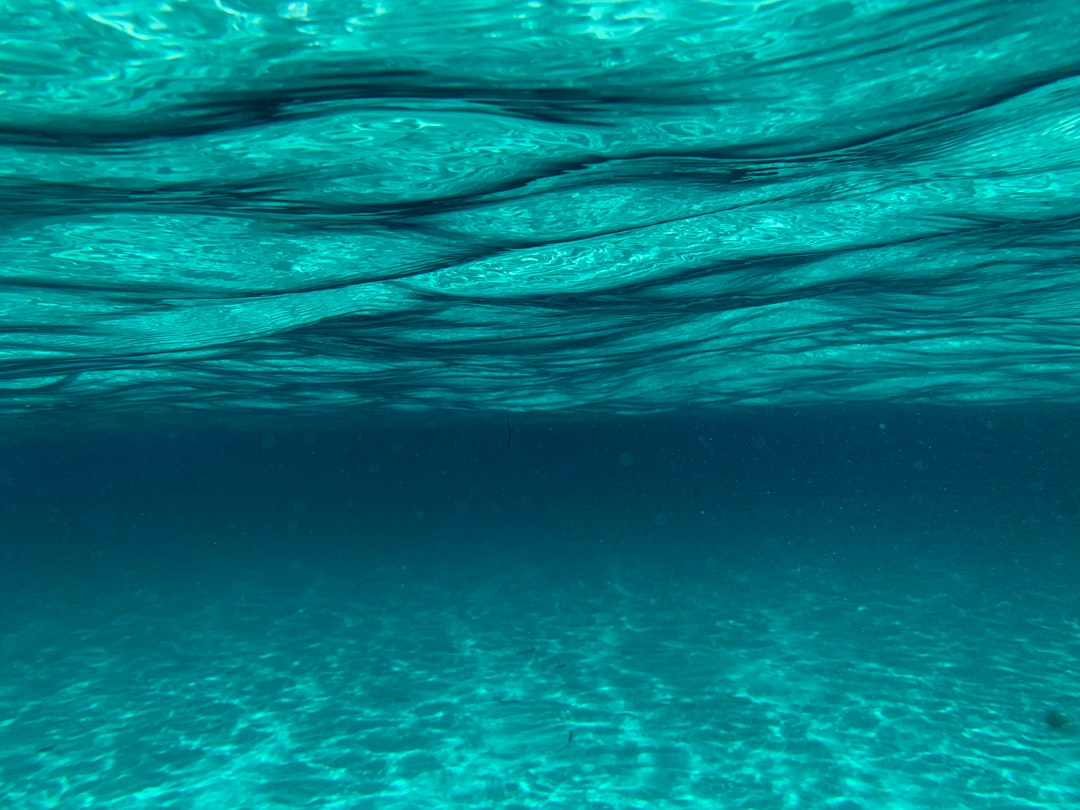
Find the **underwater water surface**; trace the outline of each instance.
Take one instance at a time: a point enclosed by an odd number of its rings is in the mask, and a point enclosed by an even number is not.
[[[534,810],[1045,810],[1080,806],[1080,3],[1057,0],[508,0],[154,0],[0,0],[0,809],[5,810]]]
[[[102,4],[12,3],[0,59],[0,408],[9,413],[75,408],[81,413],[286,410],[326,415],[345,410],[493,410],[643,412],[682,406],[880,401],[935,403],[1076,401],[1080,284],[1075,257],[1080,211],[1080,6],[1062,1],[671,2],[649,3],[205,2]]]

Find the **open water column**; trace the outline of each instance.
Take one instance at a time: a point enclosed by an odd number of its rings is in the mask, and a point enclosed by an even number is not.
[[[533,810],[1012,810],[1080,807],[1080,3],[1050,0],[0,0],[0,807],[4,810]]]

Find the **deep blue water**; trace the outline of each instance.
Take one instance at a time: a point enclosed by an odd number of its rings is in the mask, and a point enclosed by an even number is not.
[[[453,808],[1000,810],[1080,806],[1080,264],[1080,4],[1043,0],[524,3],[314,2],[30,3],[4,5],[0,26],[0,809],[231,810]]]

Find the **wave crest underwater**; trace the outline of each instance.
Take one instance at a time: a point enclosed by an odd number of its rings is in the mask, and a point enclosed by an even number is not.
[[[864,401],[992,404],[1080,399],[1080,193],[1080,4],[1064,1],[539,3],[329,2],[143,3],[109,6],[77,0],[8,8],[0,128],[0,412],[290,412],[492,409],[647,413],[676,407]]]

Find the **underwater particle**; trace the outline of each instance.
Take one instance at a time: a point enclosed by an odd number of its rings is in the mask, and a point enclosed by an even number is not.
[[[1054,708],[1050,708],[1045,713],[1043,718],[1047,727],[1055,731],[1062,731],[1071,724],[1071,719],[1058,709]]]

